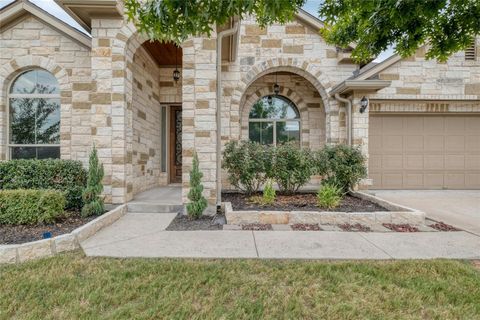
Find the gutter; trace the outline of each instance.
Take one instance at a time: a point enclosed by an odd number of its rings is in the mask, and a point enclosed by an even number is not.
[[[348,99],[340,97],[340,96],[337,92],[334,97],[337,101],[341,102],[346,103],[347,107],[347,143],[350,147],[352,144],[352,101]]]
[[[240,22],[238,20],[231,29],[224,30],[217,34],[217,40],[216,47],[217,55],[216,68],[217,74],[216,97],[216,140],[216,202],[218,208],[221,204],[221,105],[222,73],[221,69],[222,57],[222,52],[221,48],[222,42],[223,37],[233,35],[238,31]]]

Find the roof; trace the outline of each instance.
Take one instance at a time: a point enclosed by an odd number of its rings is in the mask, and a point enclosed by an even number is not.
[[[20,18],[28,14],[30,14],[41,20],[52,27],[73,40],[87,47],[91,48],[91,38],[87,35],[45,11],[37,6],[26,0],[17,0],[0,9],[0,29],[4,29],[4,27],[16,21]]]

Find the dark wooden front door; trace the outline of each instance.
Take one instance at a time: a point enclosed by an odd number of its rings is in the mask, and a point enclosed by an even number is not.
[[[182,179],[182,111],[181,106],[172,106],[170,109],[170,159],[170,183],[181,183]]]

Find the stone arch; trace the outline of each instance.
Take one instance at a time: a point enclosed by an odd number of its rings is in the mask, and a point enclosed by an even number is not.
[[[8,102],[7,97],[10,84],[21,73],[30,69],[42,69],[51,73],[57,80],[60,90],[61,102],[60,106],[61,110],[61,121],[71,109],[72,97],[72,85],[69,79],[67,71],[63,67],[56,63],[53,59],[41,56],[26,55],[19,57],[13,58],[0,69],[0,156],[0,160],[6,159],[7,131]],[[67,146],[70,142],[70,130],[68,126],[60,126],[61,144]],[[61,157],[63,158],[67,155],[69,151],[61,147]]]

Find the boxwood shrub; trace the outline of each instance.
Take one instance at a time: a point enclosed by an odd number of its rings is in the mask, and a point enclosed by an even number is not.
[[[26,224],[49,223],[53,222],[57,219],[65,216],[64,208],[66,203],[65,196],[62,191],[52,190],[29,190],[20,189],[16,190],[0,190],[0,224],[7,224],[11,225]]]
[[[87,173],[80,161],[54,159],[40,160],[31,159],[33,160],[13,160],[0,162],[0,189],[6,190],[11,189],[53,189],[62,191],[65,195],[67,209],[80,209],[82,206],[82,192],[86,185]]]

